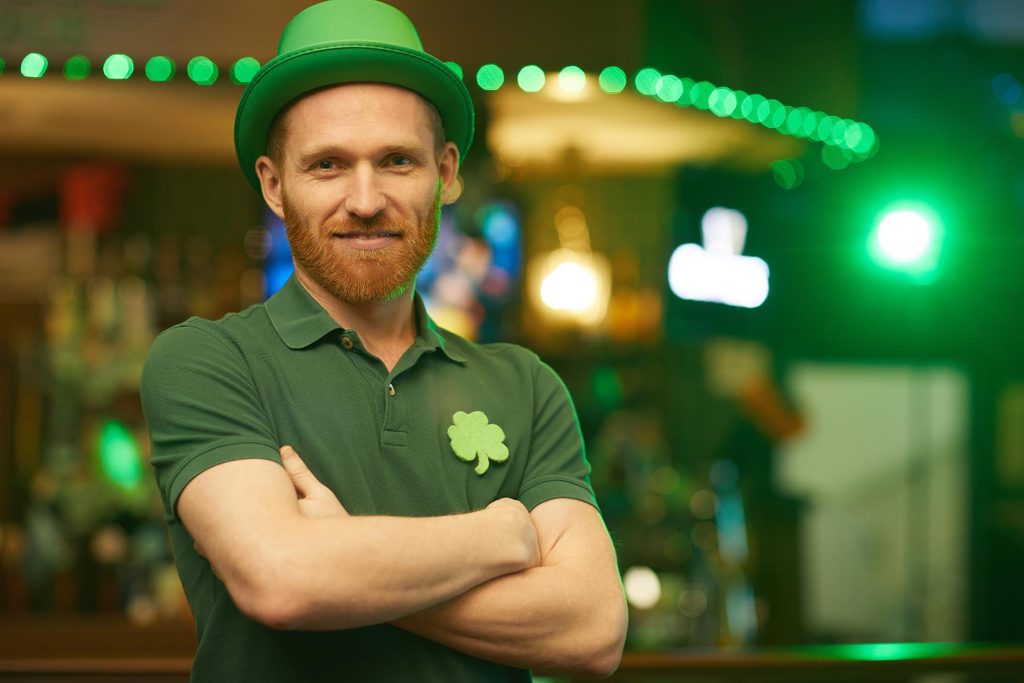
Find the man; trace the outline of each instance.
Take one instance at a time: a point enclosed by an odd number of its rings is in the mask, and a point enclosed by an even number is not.
[[[529,680],[529,669],[600,677],[616,669],[625,635],[625,608],[611,544],[595,506],[575,413],[562,383],[534,354],[509,344],[477,346],[433,325],[413,289],[415,277],[434,245],[442,202],[454,200],[458,165],[472,138],[472,107],[464,85],[447,67],[422,51],[411,23],[398,11],[374,0],[330,0],[302,11],[285,29],[278,55],[246,87],[236,118],[236,146],[244,172],[286,226],[296,266],[293,278],[267,302],[215,322],[193,318],[165,332],[155,341],[143,375],[142,397],[175,557],[197,625],[196,681],[432,680],[453,681]]]

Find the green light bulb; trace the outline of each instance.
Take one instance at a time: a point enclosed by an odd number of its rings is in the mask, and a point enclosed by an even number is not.
[[[154,56],[147,61],[145,68],[145,72],[147,79],[153,82],[165,82],[173,78],[176,68],[174,61],[167,57],[163,56]]]
[[[134,70],[134,63],[132,59],[126,55],[122,54],[111,54],[105,61],[102,70],[106,78],[110,80],[127,80],[132,74]]]
[[[251,57],[243,57],[236,61],[232,66],[230,70],[230,77],[232,82],[239,85],[243,85],[249,83],[258,72],[260,68],[259,61]]]
[[[824,116],[824,114],[820,112],[810,111],[805,114],[803,124],[802,133],[804,137],[808,137],[815,140],[820,140],[817,132],[820,121]]]
[[[743,105],[745,111],[744,118],[751,123],[762,123],[768,114],[768,109],[766,105],[766,100],[761,94],[754,94],[749,96]]]
[[[781,104],[778,100],[770,99],[765,103],[768,109],[768,114],[765,118],[764,125],[771,129],[778,129],[787,121],[787,111],[785,106]]]
[[[463,69],[459,64],[453,61],[446,61],[445,65],[462,80],[464,77]]]
[[[645,68],[638,71],[634,78],[634,83],[635,87],[640,94],[653,97],[656,93],[657,80],[661,77],[661,73],[655,69],[651,68]]]
[[[829,141],[831,144],[839,146],[845,146],[845,135],[848,124],[847,120],[837,118],[833,123],[831,135]]]
[[[744,119],[746,115],[744,114],[743,109],[751,96],[747,93],[741,90],[736,90],[734,94],[736,100],[736,104],[730,116],[735,119]]]
[[[130,490],[140,485],[143,475],[142,457],[137,443],[130,431],[117,421],[111,420],[104,424],[100,431],[98,447],[101,471],[110,481],[120,488]]]
[[[821,149],[821,158],[824,165],[833,170],[841,170],[849,166],[850,160],[843,154],[841,149],[833,145],[823,145]]]
[[[911,209],[903,209],[887,212],[879,222],[874,235],[875,245],[875,253],[881,261],[895,267],[905,267],[919,263],[932,251],[936,237],[933,222],[920,211]]]
[[[494,91],[500,89],[504,82],[504,74],[502,69],[495,64],[486,64],[478,69],[476,78],[478,86],[483,90]]]
[[[771,164],[772,173],[775,181],[781,188],[789,190],[797,187],[803,182],[805,174],[803,166],[798,160],[779,160]]]
[[[22,59],[20,70],[23,76],[29,78],[41,78],[45,73],[48,66],[48,60],[42,54],[36,53],[29,53]]]
[[[586,74],[579,66],[567,66],[560,71],[558,78],[558,84],[562,91],[569,93],[580,93],[585,89],[586,83]]]
[[[546,77],[544,72],[539,66],[533,65],[528,65],[521,68],[517,76],[517,82],[519,86],[523,91],[532,93],[540,91],[544,86],[546,82]]]
[[[67,80],[76,81],[85,79],[89,74],[91,70],[91,64],[88,58],[83,55],[75,55],[66,61],[64,67],[64,75]]]
[[[724,87],[715,88],[709,95],[708,102],[708,107],[711,112],[717,116],[722,117],[728,117],[735,111],[737,104],[737,99],[734,92],[730,88]]]
[[[662,102],[677,102],[683,94],[683,84],[681,79],[673,75],[664,75],[658,79],[655,88],[656,95]]]
[[[715,91],[715,86],[711,83],[707,81],[702,81],[695,84],[693,90],[692,103],[695,108],[706,111],[710,106],[709,102],[711,94]]]
[[[862,123],[860,124],[861,138],[853,147],[853,151],[860,155],[867,157],[872,156],[877,151],[878,141],[877,135],[869,125]]]
[[[196,56],[189,61],[186,68],[188,76],[196,85],[207,86],[213,85],[217,80],[219,76],[219,70],[216,64],[211,60],[204,56]]]
[[[609,66],[602,70],[599,76],[598,81],[599,85],[604,92],[611,94],[617,94],[622,92],[628,83],[628,79],[626,74],[621,68],[614,66]]]

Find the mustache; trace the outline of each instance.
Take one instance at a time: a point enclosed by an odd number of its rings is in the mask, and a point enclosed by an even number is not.
[[[409,232],[410,227],[405,221],[382,215],[378,215],[366,219],[358,218],[339,219],[327,221],[322,225],[322,229],[326,235],[366,235],[386,233],[392,234]]]

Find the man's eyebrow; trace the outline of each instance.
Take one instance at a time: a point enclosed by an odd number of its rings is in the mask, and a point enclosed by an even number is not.
[[[327,158],[345,158],[351,156],[351,152],[347,148],[328,144],[312,148],[297,155],[299,163],[303,165]],[[428,147],[420,144],[410,143],[397,143],[382,147],[376,152],[377,156],[385,157],[397,154],[421,158],[425,156],[428,151]]]

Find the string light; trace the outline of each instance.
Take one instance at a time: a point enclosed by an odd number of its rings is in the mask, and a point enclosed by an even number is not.
[[[259,70],[260,66],[259,61],[251,57],[243,57],[235,62],[232,66],[230,72],[230,78],[232,82],[237,85],[243,85],[249,83]]]
[[[206,57],[202,56],[197,56],[190,60],[187,65],[188,78],[198,85],[205,86],[213,85],[217,80],[220,73],[217,66],[213,61]]]
[[[488,91],[495,91],[501,88],[504,82],[504,72],[497,64],[486,64],[478,69],[477,74],[477,83],[481,89]]]
[[[868,124],[832,115],[802,106],[789,106],[761,95],[659,71],[649,66],[636,70],[631,83],[636,92],[664,103],[711,112],[715,116],[745,121],[794,137],[823,143],[822,158],[825,167],[836,170],[873,157],[879,149],[878,136]],[[219,79],[219,68],[208,57],[196,56],[187,62],[187,71],[189,79],[200,85],[212,85]],[[605,66],[595,78],[601,91],[608,94],[621,94],[630,84],[630,79],[620,66]],[[589,75],[578,66],[567,66],[557,74],[558,89],[564,94],[578,95],[584,92]],[[528,93],[539,93],[547,84],[547,76],[540,67],[530,64],[519,69],[515,78],[519,88]],[[112,80],[127,80],[134,73],[134,61],[126,54],[112,54],[104,62],[102,70],[105,77]],[[475,73],[475,84],[484,91],[497,91],[504,85],[506,76],[502,68],[493,63],[480,66]],[[150,82],[165,82],[174,78],[176,67],[174,61],[164,56],[155,56],[146,61],[145,74]],[[260,63],[252,57],[241,57],[230,66],[230,81],[237,85],[246,85],[259,72]],[[67,80],[78,81],[88,78],[93,70],[89,58],[76,54],[65,62],[62,73]],[[30,52],[20,62],[20,74],[27,78],[42,78],[48,69],[48,59],[40,53]],[[802,170],[787,161],[773,170],[776,180],[785,187],[795,187],[803,180]],[[999,101],[1017,98],[1022,89],[1015,79],[1002,75],[993,80],[993,88]],[[445,65],[460,79],[465,80],[464,68],[456,62],[446,60]],[[0,75],[7,65],[0,58]]]
[[[163,56],[155,56],[147,61],[145,68],[145,72],[147,79],[153,82],[165,82],[173,78],[176,71],[176,67],[174,61],[167,57]]]
[[[27,78],[41,78],[46,72],[48,65],[48,61],[46,57],[39,53],[29,53],[22,59],[20,71],[22,75]]]
[[[88,76],[91,70],[91,64],[88,58],[83,55],[75,55],[66,61],[64,67],[64,76],[67,80],[74,81],[82,80]]]
[[[134,62],[130,57],[124,54],[111,54],[105,61],[102,69],[105,77],[111,80],[128,80],[134,71]]]

